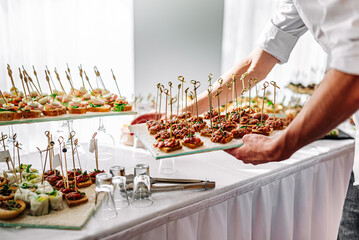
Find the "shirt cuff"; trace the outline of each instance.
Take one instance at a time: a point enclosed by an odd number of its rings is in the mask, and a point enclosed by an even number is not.
[[[280,61],[280,64],[286,63],[288,60],[291,52],[299,38],[291,35],[282,30],[273,24],[272,20],[265,28],[261,34],[258,41],[257,40],[257,45]]]

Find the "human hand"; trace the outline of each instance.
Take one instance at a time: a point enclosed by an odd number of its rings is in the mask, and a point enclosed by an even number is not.
[[[243,136],[243,141],[244,145],[238,148],[226,150],[226,152],[241,160],[246,164],[250,163],[254,165],[270,162],[275,162],[284,160],[290,157],[294,153],[286,149],[285,144],[281,144],[280,139],[278,138],[271,138],[261,135],[253,134]]]

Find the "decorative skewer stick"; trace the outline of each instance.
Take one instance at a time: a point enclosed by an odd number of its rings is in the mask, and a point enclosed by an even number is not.
[[[210,84],[207,90],[208,91],[209,99],[209,104],[210,112],[209,110],[210,118],[210,128],[213,129],[212,114],[212,96],[213,86]]]
[[[98,152],[97,143],[97,139],[95,138],[97,134],[97,132],[95,132],[92,137],[94,143],[95,159],[96,165],[96,169],[99,170],[98,161]]]
[[[73,163],[74,175],[75,187],[77,187],[76,176],[75,158],[74,155],[74,146],[73,139],[75,135],[75,132],[73,131],[71,131],[69,135],[70,135],[69,138],[71,143],[72,157]]]
[[[261,123],[259,124],[262,124],[263,119],[264,105],[265,93],[266,89],[269,85],[269,84],[266,80],[263,85],[263,89],[262,87],[263,93],[263,100],[262,104],[261,119]]]
[[[2,142],[3,147],[3,151],[7,151],[6,150],[5,140],[6,140],[8,136],[5,134],[4,135],[1,131],[1,137],[0,141]],[[8,169],[9,171],[10,169],[10,165],[9,167],[8,158],[6,161]]]
[[[53,94],[51,86],[49,77],[47,72],[45,69],[46,80],[48,83],[49,88],[51,96],[54,98],[56,97],[53,95]]]
[[[29,88],[28,83],[29,82],[27,82],[29,77],[23,65],[22,66],[24,77],[25,82],[27,86],[27,88]],[[33,91],[32,85],[30,84],[31,91]],[[30,91],[29,92],[30,94]]]
[[[19,69],[19,74],[22,84],[25,97],[26,100],[27,97],[26,91],[25,87],[22,73],[20,67]]]
[[[185,125],[187,128],[187,96],[189,88],[186,88],[185,91]]]
[[[86,89],[83,77],[83,72],[82,65],[81,65],[77,68],[79,68],[79,72],[82,82],[83,87],[86,91]]]
[[[5,104],[7,104],[8,103],[1,90],[0,91],[0,95],[3,100],[4,100]]]
[[[15,152],[15,148],[13,145],[13,155],[12,160],[10,157],[10,159],[13,169],[14,176],[16,180],[17,184],[21,183],[21,170],[20,166],[21,167],[19,163],[20,180],[20,183],[18,180],[16,174],[15,164],[16,158]],[[16,134],[14,134],[13,138],[15,141],[16,137]],[[15,143],[13,140],[13,144]]]
[[[196,109],[197,121],[198,119],[199,114],[198,111],[198,107],[197,94],[197,90],[201,85],[201,83],[200,82],[195,80],[191,80],[190,83],[193,84],[194,90],[194,96],[196,105]]]
[[[103,86],[103,89],[107,89],[106,88],[103,81],[99,71],[98,70],[96,66],[95,65],[94,69],[96,76],[100,81],[102,86]]]
[[[159,109],[159,113],[161,113],[161,104],[162,94],[164,90],[164,86],[161,84],[159,89],[160,93]],[[160,120],[160,116],[162,115],[159,115],[157,120]]]
[[[79,155],[78,150],[78,139],[75,139],[74,143],[76,152],[79,165],[81,171],[82,173],[82,168]]]
[[[31,92],[28,84],[28,80],[26,75],[23,71],[24,81],[26,86],[29,94],[29,96],[32,100],[31,96]]]
[[[179,76],[178,79],[181,83],[182,84],[181,89],[182,87],[182,97],[181,101],[182,111],[183,113],[183,107],[184,107],[183,103],[184,91],[184,85],[185,81],[183,76]],[[180,99],[179,97],[178,100]]]
[[[75,90],[71,80],[71,78],[68,73],[69,72],[65,71],[66,77],[68,79],[71,89],[73,93],[74,94],[75,94]]]
[[[168,102],[169,90],[168,89],[164,89],[164,93],[166,97],[165,98],[165,124],[167,121],[167,106]]]
[[[276,107],[276,91],[277,87],[279,90],[280,88],[276,83],[275,81],[271,81],[270,83],[274,88],[274,103],[273,107],[274,111],[273,116],[274,114],[274,119],[275,121]]]
[[[259,107],[258,93],[257,82],[258,84],[258,79],[256,78],[254,78],[254,80],[256,95],[257,107]]]
[[[32,66],[33,68],[34,74],[36,78],[37,82],[41,95],[43,94],[40,83],[39,82],[39,81],[36,70],[35,70],[34,66]]]
[[[15,144],[14,142],[14,145],[17,149],[18,162],[20,170],[20,183],[22,179],[21,163],[20,156],[20,151],[18,150],[22,149],[20,146],[19,142],[17,140]]]
[[[67,67],[67,71],[70,79],[69,81],[71,82],[71,85],[73,85],[73,82],[70,70],[68,63],[66,63]]]
[[[172,82],[170,82],[172,81],[168,82],[169,88],[169,98],[171,101],[172,97]],[[169,116],[170,120],[171,122],[172,116],[172,105],[170,105],[170,118]]]
[[[180,90],[182,85],[180,84],[179,83],[178,88],[177,103],[177,117],[179,114],[179,106],[180,100],[179,102],[180,96]],[[182,97],[183,99],[183,94]]]
[[[118,85],[117,81],[112,69],[111,68],[112,75],[116,85],[117,89],[119,93],[119,97],[121,97],[121,93],[119,88]]]
[[[243,105],[243,96],[244,92],[248,89],[245,88],[244,78],[249,74],[246,72],[243,74],[242,74],[240,79],[242,83],[242,90],[241,95],[242,93],[241,105]]]
[[[171,106],[172,109],[172,104],[175,103],[176,103],[177,99],[176,95],[175,97],[171,98],[169,103]],[[171,118],[169,122],[170,126],[170,138],[172,138],[172,120]]]
[[[32,79],[26,71],[24,68],[24,74],[26,74],[28,81],[29,79],[31,89],[33,90],[32,86],[34,86],[35,89],[39,96],[41,96],[41,93],[34,83]]]
[[[224,79],[220,78],[217,80],[220,86],[219,87],[218,92],[217,90],[216,94],[218,98],[218,107],[219,121],[221,121],[221,110],[220,99],[220,95],[222,92],[222,88],[223,80]]]
[[[63,168],[62,159],[62,144],[64,141],[63,137],[61,135],[58,140],[59,144],[59,151],[60,163],[62,178],[64,186],[65,186],[66,182],[65,181],[65,177]],[[67,172],[66,173],[67,175]]]
[[[84,71],[85,77],[88,83],[93,94],[94,94],[94,89],[93,89],[88,77],[86,73],[86,71]]]
[[[250,79],[248,81],[248,89],[249,103],[249,112],[251,112],[251,88],[253,81],[254,80]]]
[[[56,77],[60,84],[60,86],[63,92],[66,94],[66,92],[62,84],[58,73],[56,67],[54,70]]]
[[[65,188],[69,188],[68,172],[67,169],[68,169],[67,164],[67,160],[66,155],[67,149],[65,143],[63,143],[63,146],[62,151],[64,154],[65,163],[66,179],[66,185],[67,187]]]
[[[18,90],[16,89],[12,75],[12,71],[9,64],[7,64],[8,75],[9,75],[12,85],[16,94],[17,96],[18,94]]]
[[[231,89],[231,83],[229,82],[227,84],[226,82],[227,89],[226,100],[225,111],[225,115],[227,121],[228,119],[228,108],[227,110],[228,102],[228,93]]]
[[[54,89],[56,89],[56,86],[53,80],[50,72],[47,66],[48,65],[45,65],[47,73],[49,76],[51,80],[51,82],[53,86]]]
[[[222,87],[218,88],[214,97],[217,97],[218,109],[219,122],[221,122],[221,116],[220,101],[220,95],[222,92]]]
[[[157,85],[156,95],[155,110],[155,120],[158,120],[159,111],[157,111],[158,105],[159,90],[159,89],[161,86],[161,85],[159,82]]]
[[[231,75],[232,79],[232,99],[233,105],[235,109],[236,112],[238,112],[238,105],[237,92],[236,83],[235,74],[233,74]],[[235,101],[235,105],[234,105],[234,101]]]
[[[194,113],[194,109],[193,111],[194,107],[194,92],[192,91],[191,90],[188,97],[190,98],[192,106],[191,108],[191,112]]]
[[[51,138],[50,134],[51,135],[49,131],[45,131],[45,136],[47,137],[48,141],[48,146],[50,153],[49,166],[50,164],[50,170],[54,170],[52,168],[52,159],[51,148],[50,144],[51,146]]]

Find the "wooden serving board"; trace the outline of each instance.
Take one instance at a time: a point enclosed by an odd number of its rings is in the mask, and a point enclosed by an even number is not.
[[[209,137],[203,137],[198,133],[195,135],[200,138],[204,143],[204,145],[195,149],[191,149],[184,146],[183,145],[182,149],[167,153],[165,153],[154,147],[153,144],[157,142],[154,135],[150,135],[149,131],[147,129],[146,123],[141,124],[133,125],[128,127],[131,132],[135,134],[135,135],[142,143],[155,159],[160,159],[180,156],[193,154],[206,152],[213,151],[224,150],[239,147],[243,145],[242,139],[234,139],[230,142],[226,144],[215,143],[211,142]]]
[[[80,230],[87,222],[92,215],[95,203],[95,184],[93,184],[89,187],[80,189],[80,191],[85,192],[87,197],[89,200],[87,203],[77,206],[69,208],[64,199],[64,209],[59,211],[52,210],[49,214],[42,216],[30,216],[29,213],[30,210],[28,206],[25,211],[18,217],[14,219],[8,220],[0,220],[0,227],[16,227],[39,228],[66,229],[75,230]]]

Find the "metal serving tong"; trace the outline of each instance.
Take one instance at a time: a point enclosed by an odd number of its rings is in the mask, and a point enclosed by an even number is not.
[[[187,190],[200,189],[207,190],[215,188],[215,182],[213,181],[198,180],[192,179],[178,179],[158,178],[154,178],[150,177],[151,189],[151,193],[158,192],[176,191],[183,190]],[[134,175],[132,174],[128,174],[130,175],[126,175],[126,183],[128,184],[128,188],[132,190],[133,189],[133,185]],[[158,184],[158,183],[171,184],[175,184],[173,185],[157,186],[154,184]]]

